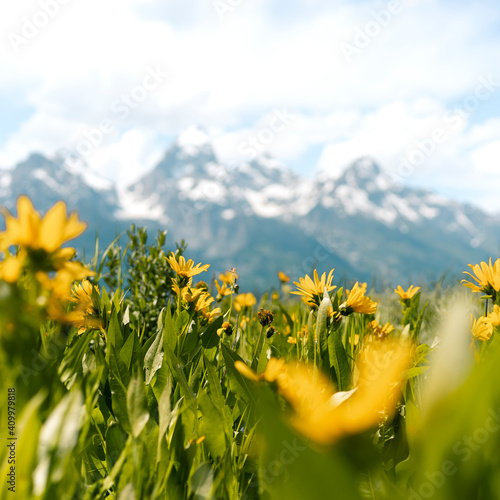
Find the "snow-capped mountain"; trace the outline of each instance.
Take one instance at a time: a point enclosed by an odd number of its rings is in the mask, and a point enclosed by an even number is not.
[[[283,270],[296,278],[316,268],[321,272],[335,267],[338,279],[345,273],[350,278],[365,280],[375,277],[389,284],[433,278],[450,269],[463,270],[467,263],[486,259],[498,253],[500,238],[500,220],[473,207],[450,200],[429,191],[409,188],[396,183],[370,158],[360,158],[335,177],[323,171],[313,180],[304,179],[268,156],[229,167],[219,161],[205,132],[197,127],[191,127],[182,133],[153,169],[128,188],[119,190],[91,172],[86,166],[58,158],[50,160],[36,153],[10,171],[0,171],[0,203],[12,209],[18,194],[27,193],[42,212],[59,199],[63,199],[98,231],[100,239],[107,243],[132,223],[146,225],[151,229],[169,229],[169,244],[184,239],[189,243],[188,256],[210,263],[215,273],[236,266],[247,288],[262,289],[274,280],[276,271]],[[84,242],[88,253],[92,253],[93,230]]]

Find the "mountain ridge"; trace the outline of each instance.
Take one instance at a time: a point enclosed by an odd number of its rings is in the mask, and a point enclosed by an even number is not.
[[[230,168],[219,161],[205,131],[193,126],[177,138],[154,168],[128,187],[120,188],[101,178],[84,163],[69,165],[61,155],[50,159],[36,152],[10,170],[0,171],[0,203],[13,210],[17,196],[24,193],[32,198],[37,209],[45,211],[58,199],[63,199],[71,210],[78,210],[81,218],[89,222],[90,233],[81,244],[91,252],[92,231],[99,227],[99,236],[103,243],[111,241],[133,223],[147,226],[150,230],[169,229],[169,244],[184,239],[189,243],[188,256],[212,263],[217,272],[237,266],[251,288],[263,290],[269,283],[269,275],[283,269],[295,279],[316,267],[320,270],[338,269],[338,276],[344,274],[363,280],[376,279],[388,285],[408,281],[409,276],[424,281],[452,267],[464,269],[468,263],[483,260],[499,252],[500,219],[475,207],[445,198],[431,191],[394,184],[380,166],[367,156],[353,162],[335,178],[322,171],[313,179],[305,179],[266,155]]]

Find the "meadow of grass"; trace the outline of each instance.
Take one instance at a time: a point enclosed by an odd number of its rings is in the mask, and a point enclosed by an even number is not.
[[[130,228],[124,248],[117,242],[95,255],[90,263],[77,262],[74,250],[64,244],[82,233],[86,226],[60,202],[42,217],[25,196],[18,200],[17,215],[5,214],[7,230],[0,234],[0,434],[4,444],[0,449],[0,499],[268,499],[495,499],[500,498],[500,385],[496,377],[500,363],[500,260],[473,266],[462,287],[423,289],[418,286],[374,293],[364,283],[352,282],[348,291],[335,281],[334,270],[315,270],[293,282],[283,272],[268,281],[281,284],[258,298],[243,288],[236,269],[212,270],[208,263],[193,263],[183,242],[174,251],[165,251],[163,232],[150,244],[145,229]]]

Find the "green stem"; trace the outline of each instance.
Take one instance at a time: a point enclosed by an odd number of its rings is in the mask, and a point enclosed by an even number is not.
[[[262,346],[261,341],[264,328],[264,326],[261,326],[261,327],[254,354],[252,362],[251,367],[255,372],[256,367],[257,368],[260,356],[260,351],[262,350]]]

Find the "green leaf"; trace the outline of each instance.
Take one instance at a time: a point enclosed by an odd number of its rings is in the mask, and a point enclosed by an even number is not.
[[[127,436],[120,427],[115,422],[111,422],[106,432],[105,438],[106,444],[106,461],[109,472],[118,460],[123,451],[125,447],[126,441]]]
[[[200,395],[198,402],[202,415],[200,426],[200,433],[205,436],[205,443],[213,458],[215,459],[223,456],[227,449],[223,421],[223,414],[215,407],[210,399],[207,395]]]
[[[231,430],[233,424],[229,408],[222,393],[222,385],[215,368],[211,362],[203,355],[203,361],[207,376],[208,382],[208,391],[214,405],[218,408],[220,408],[223,414],[223,419],[225,426],[225,432],[229,437]]]
[[[306,342],[307,354],[307,358],[312,361],[314,360],[315,344],[314,320],[314,312],[311,310],[309,314],[307,325],[308,327],[308,333]]]
[[[226,367],[227,372],[229,375],[231,390],[239,397],[247,403],[254,400],[253,390],[250,381],[238,372],[234,366],[235,362],[238,361],[244,362],[240,356],[222,343],[222,352]]]
[[[117,353],[116,349],[112,345],[108,347],[107,355],[108,357],[108,362],[110,369],[111,373],[118,377],[125,387],[128,387],[130,380],[130,374],[129,370],[121,358]]]
[[[113,304],[112,306],[110,322],[107,328],[107,342],[108,348],[111,344],[119,353],[123,344],[123,338],[121,328],[116,309]]]
[[[111,391],[111,401],[113,413],[118,422],[127,433],[131,433],[131,428],[127,408],[127,389],[116,373],[110,372],[109,377],[109,383]]]
[[[223,321],[224,323],[224,317],[220,316],[209,324],[206,328],[201,334],[200,336],[202,344],[205,349],[209,349],[218,346],[220,339],[217,333],[217,329],[221,328]]]
[[[145,375],[145,379],[146,385],[150,385],[151,381],[155,374],[162,365],[164,353],[163,352],[163,332],[159,331],[156,335],[154,341],[151,345],[146,354],[144,360]]]
[[[195,397],[189,385],[185,375],[183,371],[182,366],[177,357],[167,344],[164,343],[165,357],[167,363],[172,374],[175,379],[180,385],[181,391],[186,398],[190,401],[194,401]]]
[[[150,417],[147,405],[144,383],[139,374],[137,374],[130,382],[127,393],[127,407],[132,433],[135,438],[139,436],[146,425]]]
[[[412,338],[417,339],[418,339],[422,324],[426,310],[429,304],[430,303],[426,302],[423,307],[416,322],[414,331],[412,333]]]
[[[129,335],[126,341],[120,351],[120,357],[123,361],[128,369],[130,369],[134,351],[137,344],[138,338],[133,330]]]
[[[205,500],[213,497],[212,496],[213,481],[214,481],[212,468],[210,464],[202,463],[191,476],[189,480],[189,494],[193,496],[193,500]]]
[[[333,306],[329,297],[326,292],[325,295],[320,304],[317,315],[316,328],[316,338],[319,344],[320,352],[321,357],[325,357],[328,353],[327,328],[328,312],[328,308]]]
[[[328,337],[328,346],[329,350],[330,366],[334,368],[337,379],[338,387],[338,391],[347,391],[350,384],[350,367],[340,335],[340,331],[333,329]]]
[[[163,340],[165,353],[167,351],[166,347],[168,347],[170,351],[174,352],[177,344],[178,338],[176,322],[172,315],[170,306],[170,302],[166,309],[164,321],[164,325]]]

